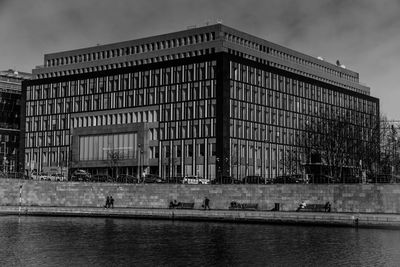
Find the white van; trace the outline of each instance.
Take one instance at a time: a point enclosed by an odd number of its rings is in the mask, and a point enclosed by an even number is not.
[[[185,176],[183,180],[183,183],[186,184],[210,184],[210,180],[209,179],[201,178],[203,177],[191,176]]]

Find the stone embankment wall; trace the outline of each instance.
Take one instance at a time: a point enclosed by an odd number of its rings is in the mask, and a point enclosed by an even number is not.
[[[351,184],[291,185],[196,185],[152,184],[117,184],[93,183],[34,181],[21,181],[10,179],[0,179],[0,205],[20,205],[20,187],[21,185],[21,205],[26,206],[93,207],[103,207],[107,195],[112,195],[115,200],[115,207],[146,208],[166,208],[171,200],[176,200],[182,202],[195,202],[195,208],[200,208],[205,196],[209,197],[211,209],[227,209],[232,201],[243,203],[258,203],[260,210],[269,210],[273,208],[275,203],[279,203],[282,211],[294,211],[302,200],[313,204],[323,204],[330,200],[332,204],[332,211],[342,212],[393,213],[400,213],[400,184]]]

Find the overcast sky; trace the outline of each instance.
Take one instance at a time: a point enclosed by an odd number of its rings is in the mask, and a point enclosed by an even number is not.
[[[392,119],[400,119],[400,71],[400,0],[262,0],[256,1],[222,0],[69,0],[0,0],[0,70],[12,68],[29,72],[37,65],[43,64],[43,54],[127,40],[182,30],[192,25],[203,26],[207,22],[213,24],[219,19],[227,25],[279,44],[316,57],[320,56],[333,63],[338,59],[348,68],[360,73],[360,81],[371,87],[371,95],[380,98],[381,111]]]

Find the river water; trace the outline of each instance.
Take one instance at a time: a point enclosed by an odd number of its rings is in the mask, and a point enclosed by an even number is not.
[[[0,216],[0,266],[175,266],[380,266],[400,266],[400,231],[392,230],[360,229],[332,227],[292,226],[254,224],[244,224],[150,220],[99,218],[37,217]]]

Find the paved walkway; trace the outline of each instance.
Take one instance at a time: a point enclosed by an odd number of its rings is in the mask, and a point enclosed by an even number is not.
[[[168,209],[117,208],[109,209],[94,207],[61,207],[27,206],[0,206],[0,215],[19,215],[23,216],[27,215],[36,216],[69,216],[92,217],[138,218],[155,219],[183,220],[204,221],[218,221],[248,223],[267,223],[284,224],[342,226],[353,227],[386,228],[400,229],[400,214],[382,214],[360,213],[335,213],[313,212],[282,212],[262,211],[228,210]]]

